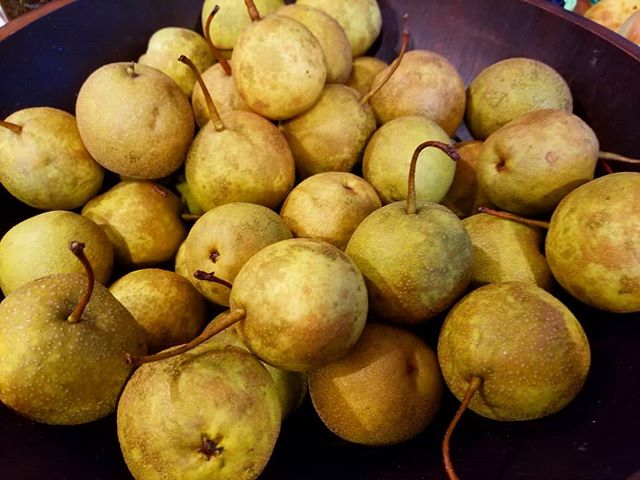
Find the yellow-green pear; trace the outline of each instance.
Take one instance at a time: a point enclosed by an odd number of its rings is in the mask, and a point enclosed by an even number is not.
[[[69,210],[80,207],[98,192],[102,185],[104,174],[103,168],[95,162],[83,144],[79,134],[75,118],[70,114],[58,109],[46,107],[33,107],[14,112],[4,121],[0,121],[0,182],[12,195],[28,205],[43,210]]]
[[[204,298],[187,279],[174,272],[157,268],[145,268],[126,273],[109,286],[110,293],[126,307],[144,331],[149,352],[154,353],[169,347],[185,343],[196,337],[204,327],[206,316],[206,304]]]
[[[86,244],[85,254],[92,266],[96,280],[103,284],[107,284],[111,274],[114,257],[113,247],[104,231],[93,221],[74,212],[57,210],[39,214],[26,219],[13,226],[0,240],[0,286],[5,295],[31,280],[56,273],[84,273],[84,267],[68,249],[68,242],[75,240]]]
[[[277,11],[278,15],[288,16],[300,22],[310,30],[318,41],[323,51],[327,71],[326,82],[344,84],[349,78],[352,66],[351,44],[342,26],[332,17],[320,9],[298,3],[297,4],[287,5]]]
[[[172,192],[164,187],[149,181],[130,181],[119,183],[106,192],[92,199],[82,208],[82,215],[100,225],[113,245],[116,261],[123,265],[130,266],[149,266],[171,259],[186,236],[186,230],[180,217],[182,206],[180,199]]]
[[[381,31],[382,23],[382,16],[377,0],[351,0],[347,1],[339,0],[298,0],[296,4],[314,7],[325,12],[337,20],[344,29],[350,42],[352,53],[354,58],[364,55],[378,37]]]
[[[406,53],[397,70],[378,92],[372,96],[371,103],[379,123],[383,124],[401,116],[422,115],[436,122],[451,137],[462,122],[465,109],[465,85],[460,73],[446,58],[434,52],[426,50],[414,50]],[[387,68],[376,75],[371,86],[372,91],[383,81],[387,74]]]
[[[560,109],[545,109],[526,113],[514,119],[495,132],[485,141],[479,154],[476,166],[479,186],[496,206],[508,211],[529,216],[538,215],[551,212],[565,195],[593,178],[599,153],[599,142],[593,130],[579,117]]]
[[[487,214],[481,213],[464,218],[462,222],[471,240],[473,248],[473,264],[471,276],[471,286],[478,286],[490,283],[513,281],[529,282],[547,290],[552,288],[552,277],[550,269],[542,250],[544,241],[542,232],[537,228]]]
[[[364,56],[353,59],[351,73],[349,78],[346,84],[358,91],[361,97],[365,96],[370,90],[374,77],[380,72],[388,67],[387,63],[375,57]]]
[[[534,110],[547,109],[561,109],[571,113],[573,108],[572,95],[568,85],[561,75],[549,65],[531,58],[515,57],[496,62],[483,70],[473,79],[468,88],[465,118],[467,127],[475,138],[483,140],[508,122],[523,114]]]
[[[167,176],[177,170],[182,164],[194,134],[195,125],[189,100],[170,77],[155,68],[139,64],[122,62],[104,65],[92,73],[85,81],[79,91],[76,103],[76,117],[81,138],[87,149],[96,161],[110,171],[133,178],[142,179],[155,179]]]
[[[178,61],[179,56],[183,54],[191,58],[200,71],[206,71],[214,62],[214,58],[204,38],[195,31],[180,27],[164,27],[153,33],[148,42],[147,51],[139,58],[139,63],[153,67],[163,72],[173,79],[187,97],[191,96],[196,79],[188,67]]]

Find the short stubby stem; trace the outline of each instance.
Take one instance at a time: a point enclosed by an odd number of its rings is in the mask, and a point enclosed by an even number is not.
[[[0,127],[3,127],[10,130],[11,131],[16,134],[20,134],[23,128],[21,125],[19,125],[9,122],[2,120],[0,120]]]
[[[232,289],[232,284],[229,282],[216,276],[214,272],[205,272],[201,270],[196,270],[193,275],[196,279],[206,281],[217,283]],[[212,261],[216,261],[212,259]]]

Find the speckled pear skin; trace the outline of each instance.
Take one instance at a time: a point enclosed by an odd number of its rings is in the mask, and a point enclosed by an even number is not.
[[[55,210],[33,216],[13,226],[0,240],[0,285],[4,294],[8,295],[11,291],[34,279],[56,273],[85,273],[83,266],[69,250],[68,245],[70,241],[80,241],[86,245],[85,253],[94,270],[96,280],[104,284],[108,283],[112,270],[114,258],[113,246],[104,232],[95,222],[76,213],[62,210]]]
[[[354,231],[345,251],[362,272],[367,286],[371,313],[381,319],[400,324],[418,324],[443,311],[457,299],[466,289],[470,279],[472,264],[472,247],[470,239],[461,222],[452,212],[438,204],[425,202],[417,204],[416,214],[410,215],[406,213],[406,202],[402,201],[386,205],[370,214]]]
[[[545,244],[548,261],[555,278],[568,292],[581,301],[600,310],[622,313],[640,311],[640,172],[620,172],[601,177],[583,185],[566,196],[553,213]]]
[[[235,347],[222,348],[205,343],[188,352],[169,359],[142,365],[127,384],[119,402],[117,412],[117,428],[120,445],[126,463],[133,476],[138,479],[184,479],[251,480],[258,477],[268,462],[280,431],[281,415],[279,398],[270,375],[257,359],[247,352]]]
[[[98,192],[102,185],[104,174],[104,170],[89,154],[81,140],[74,116],[62,110],[46,107],[34,107],[17,111],[7,117],[5,121],[21,126],[23,130],[18,134],[4,128],[0,128],[0,180],[5,188],[20,201],[33,207],[45,210],[70,210],[81,206]]]
[[[205,211],[226,203],[237,202],[255,203],[274,209],[280,205],[295,183],[295,165],[291,151],[284,137],[277,127],[267,120],[252,112],[240,111],[231,111],[221,115],[225,130],[217,131],[212,122],[205,125],[199,132],[190,147],[185,165],[185,173],[188,187],[196,203]]]
[[[346,84],[358,91],[361,97],[365,96],[369,91],[374,78],[377,74],[388,67],[387,63],[375,57],[364,56],[353,59],[351,73],[349,78]]]
[[[503,60],[488,66],[475,77],[468,87],[465,117],[466,124],[475,139],[484,139],[510,121],[523,114],[534,110],[554,108],[571,113],[573,108],[573,100],[568,84],[556,70],[542,62],[529,58],[516,57]]]
[[[155,68],[136,63],[131,72],[131,63],[122,62],[104,65],[92,73],[84,82],[78,94],[76,105],[76,117],[81,138],[89,152],[97,162],[110,171],[132,178],[143,179],[158,179],[169,175],[181,166],[194,134],[195,124],[190,103],[187,97],[170,77]]]
[[[321,172],[350,172],[360,160],[365,147],[371,136],[376,130],[376,122],[374,112],[368,104],[361,104],[357,91],[344,85],[334,84],[326,84],[317,101],[311,108],[291,119],[280,123],[280,128],[291,148],[294,158],[298,175],[302,178]]]
[[[104,193],[91,199],[82,209],[82,215],[101,226],[113,245],[116,261],[123,265],[147,266],[171,259],[186,236],[186,229],[180,217],[182,206],[180,199],[170,190],[148,181],[122,181]]]
[[[493,133],[483,144],[476,163],[478,185],[494,204],[502,209],[525,216],[533,216],[551,212],[565,195],[579,186],[593,179],[599,152],[599,142],[593,130],[579,117],[560,109],[544,109],[526,113],[514,119]]]
[[[352,54],[354,58],[364,55],[378,37],[380,33],[382,25],[382,15],[377,0],[297,0],[297,4],[317,8],[325,12],[337,20],[344,29],[351,45]]]
[[[480,389],[473,397],[469,406],[471,410],[487,418],[506,421],[532,420],[556,413],[574,399],[584,384],[590,365],[590,350],[588,340],[580,324],[574,316],[560,301],[544,290],[532,284],[515,282],[487,285],[473,291],[456,304],[447,316],[441,330],[438,342],[438,356],[445,382],[459,400],[463,398],[472,377],[480,377],[482,381]]]
[[[95,283],[91,299],[80,321],[71,324],[67,319],[87,289],[87,275],[69,273],[48,276],[37,279],[15,290],[0,303],[0,399],[6,406],[31,419],[52,425],[74,425],[94,421],[113,412],[122,389],[132,370],[126,359],[126,353],[136,356],[147,353],[144,334],[131,315],[100,283]]]
[[[227,286],[214,282],[196,279],[193,275],[196,270],[215,273],[217,277],[234,285],[236,276],[242,267],[252,256],[263,248],[278,241],[291,238],[292,235],[284,220],[275,212],[263,206],[244,202],[235,202],[219,206],[205,213],[193,224],[185,241],[185,268],[188,273],[187,277],[200,293],[213,303],[228,307],[230,290]]]
[[[233,51],[232,60],[234,67],[233,76],[238,90],[250,108],[262,116],[274,120],[281,120],[293,117],[311,107],[320,95],[326,79],[326,68],[322,48],[313,34],[302,24],[288,17],[274,14],[253,22],[242,32]]]
[[[285,370],[306,371],[342,356],[354,345],[364,328],[368,309],[367,292],[361,273],[353,262],[339,249],[328,243],[317,240],[300,238],[281,241],[266,247],[257,253],[245,264],[236,277],[230,298],[230,310],[243,308],[247,313],[238,325],[241,338],[254,354],[267,363]]]

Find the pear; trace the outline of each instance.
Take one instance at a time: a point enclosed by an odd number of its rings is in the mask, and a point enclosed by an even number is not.
[[[380,34],[382,25],[382,16],[377,0],[352,0],[348,1],[338,0],[297,0],[296,5],[304,5],[317,8],[325,12],[337,20],[344,29],[350,42],[353,57],[359,57],[366,53]]]
[[[370,92],[362,98],[353,88],[337,84],[327,84],[322,91],[318,100],[311,108],[293,118],[281,123],[280,128],[292,149],[298,174],[302,178],[317,173],[329,171],[350,171],[359,161],[366,144],[376,128],[375,116],[368,102],[375,91]],[[405,14],[403,19],[402,46],[398,57],[387,73],[387,79],[393,75],[402,59],[408,42],[408,18]]]
[[[218,63],[203,71],[195,62],[196,70],[201,72],[201,81],[197,81],[194,87],[191,100],[197,125],[201,128],[210,120],[208,101],[200,84],[202,82],[209,94],[217,112],[222,113],[235,110],[251,111],[237,89],[232,74],[231,62],[225,58],[222,52],[214,46],[210,37],[210,27],[211,23],[219,11],[217,4],[211,11],[204,24],[205,40]],[[197,76],[193,77],[197,80]]]
[[[219,49],[229,58],[240,34],[251,22],[251,18],[244,3],[237,0],[205,0],[202,5],[201,18],[202,28],[205,34],[209,34],[214,45]],[[254,0],[256,6],[259,12],[265,16],[275,12],[284,5],[284,0]],[[220,9],[220,13],[214,22],[207,26],[207,20],[217,5]]]
[[[600,0],[597,4],[591,5],[589,9],[584,13],[584,16],[616,32],[628,17],[640,9],[640,0]]]
[[[322,47],[311,31],[294,19],[282,15],[272,14],[261,18],[256,9],[250,9],[253,22],[242,31],[238,38],[232,56],[234,71],[233,77],[237,88],[251,109],[263,116],[273,120],[281,120],[293,117],[311,107],[317,100],[325,83],[327,73]],[[247,0],[248,5],[253,4],[253,0]]]
[[[216,276],[232,284],[243,265],[257,252],[269,245],[292,236],[283,219],[270,209],[255,204],[236,202],[222,205],[207,212],[194,223],[185,241],[185,269],[189,274],[189,278],[202,295],[212,302],[224,306],[229,306],[229,288],[218,283],[194,278],[194,273],[199,270],[205,272],[215,271]]]
[[[435,418],[440,406],[444,385],[435,353],[421,338],[407,330],[384,324],[368,323],[356,344],[348,354],[335,361],[313,370],[309,374],[309,391],[315,410],[323,422],[333,433],[350,442],[367,445],[389,445],[409,440],[425,429]]]
[[[186,264],[186,253],[187,255],[186,246],[186,238],[180,245],[176,253],[174,260],[174,272],[189,280],[193,273],[189,271]]]
[[[35,421],[56,425],[73,425],[91,422],[114,412],[119,395],[132,370],[126,361],[125,353],[144,354],[146,350],[143,333],[127,310],[100,284],[96,282],[89,262],[83,252],[84,244],[72,240],[68,246],[81,261],[74,260],[86,269],[86,274],[70,273],[53,274],[33,280],[13,291],[0,304],[0,399],[6,406]]]
[[[473,264],[471,278],[471,285],[478,286],[490,283],[497,283],[511,281],[517,281],[533,283],[549,291],[552,286],[552,275],[548,264],[541,250],[544,241],[542,232],[537,228],[486,214],[481,213],[465,218],[462,222],[471,240],[473,247]]]
[[[283,420],[299,407],[306,396],[307,390],[307,372],[296,372],[288,371],[275,367],[263,362],[263,364],[271,376],[279,396]],[[230,346],[250,351],[240,337],[237,328],[236,324],[220,332],[205,342],[209,345],[218,345],[221,347],[226,347]],[[228,312],[223,312],[214,318],[207,328],[211,328],[215,326],[215,322]]]
[[[463,119],[466,101],[464,81],[454,66],[444,57],[434,52],[426,50],[414,50],[406,53],[400,66],[390,79],[370,100],[379,123],[383,124],[395,118],[411,115],[422,115],[436,122],[449,136],[453,135]],[[384,81],[387,71],[386,69],[376,75],[371,86],[372,90]]]
[[[193,113],[188,99],[171,78],[153,67],[131,63],[112,63],[99,68],[87,78],[80,89],[76,103],[76,117],[81,138],[87,149],[96,161],[110,171],[133,178],[144,179],[155,179],[167,176],[179,168],[182,164],[194,134],[194,124]]]
[[[621,313],[640,311],[640,172],[621,172],[604,176],[586,183],[566,196],[555,209],[551,219],[545,245],[547,258],[553,274],[562,287],[582,302],[602,310]]]
[[[113,245],[116,261],[123,265],[132,266],[146,266],[156,264],[171,259],[186,236],[186,230],[180,218],[182,207],[180,200],[174,193],[159,185],[148,181],[129,181],[118,183],[106,192],[92,199],[82,208],[82,215],[100,225],[104,230]]]
[[[342,26],[332,17],[319,9],[298,3],[284,6],[278,10],[276,14],[287,16],[301,23],[309,29],[318,41],[323,51],[327,71],[326,82],[344,84],[349,78],[352,66],[351,44]]]
[[[452,146],[436,141],[427,141],[415,148],[411,163],[409,178],[409,193],[407,201],[394,202],[374,211],[360,223],[352,235],[345,251],[361,271],[365,279],[372,314],[387,321],[405,324],[416,324],[424,321],[443,311],[463,293],[469,283],[472,265],[472,245],[467,233],[458,217],[443,206],[430,202],[416,202],[415,183],[416,164],[422,150],[428,147],[437,147],[456,159],[457,155]]]
[[[284,137],[272,123],[254,113],[241,111],[232,111],[219,115],[205,85],[191,61],[184,56],[180,60],[190,65],[197,77],[207,101],[210,116],[212,120],[201,129],[190,147],[185,165],[185,173],[188,189],[196,203],[206,211],[224,203],[237,202],[246,202],[258,204],[277,209],[293,186],[295,179],[295,167],[291,151]]]
[[[185,343],[196,337],[201,331],[205,323],[206,315],[206,301],[188,280],[176,273],[156,268],[147,268],[129,272],[115,281],[109,288],[110,293],[127,308],[144,331],[149,352],[154,353],[169,347]]]
[[[454,177],[450,187],[445,196],[440,203],[454,212],[461,218],[467,217],[477,212],[478,207],[482,206],[489,207],[493,206],[487,195],[479,188],[478,184],[476,168],[477,159],[481,150],[483,142],[479,141],[469,141],[456,144],[455,146],[460,156],[460,160],[456,162],[456,167]]]
[[[288,195],[281,209],[280,214],[295,237],[315,238],[328,242],[343,250],[346,246],[352,233],[362,220],[381,205],[380,199],[373,188],[367,181],[356,175],[345,172],[324,172],[312,176],[299,183]]]
[[[70,114],[58,109],[46,107],[35,107],[16,111],[0,124],[0,180],[5,188],[15,197],[30,206],[44,210],[69,210],[80,207],[96,194],[102,186],[104,171],[89,154],[81,141],[75,118]]]
[[[281,421],[280,403],[271,377],[258,360],[248,353],[236,348],[222,349],[214,345],[204,344],[193,350],[165,361],[140,366],[124,389],[117,408],[117,430],[120,447],[126,463],[133,476],[138,479],[151,478],[242,480],[256,479],[267,464],[279,434]]]
[[[191,96],[196,80],[190,69],[178,61],[178,57],[182,54],[189,56],[197,66],[200,71],[204,71],[214,63],[214,58],[205,40],[201,35],[190,29],[178,27],[164,27],[153,33],[148,42],[147,51],[139,58],[139,63],[153,67],[163,72],[173,79],[187,97]]]
[[[363,176],[374,188],[385,205],[407,198],[409,168],[413,154],[417,146],[426,140],[434,140],[449,144],[453,141],[435,122],[423,116],[412,115],[394,119],[380,127],[373,135],[365,148],[362,166]],[[456,163],[445,153],[435,148],[421,152],[415,174],[416,193],[418,201],[438,203],[442,200],[452,184],[456,169]]]
[[[555,109],[544,109],[526,113],[511,121],[495,132],[485,141],[477,161],[477,171],[479,186],[496,206],[518,214],[532,216],[551,212],[565,195],[577,187],[593,179],[599,152],[599,141],[592,129],[580,118],[563,110]]]
[[[551,415],[564,407],[576,397],[585,382],[590,366],[590,350],[588,340],[579,322],[567,307],[546,291],[530,283],[507,282],[487,285],[473,291],[456,304],[447,316],[440,332],[437,350],[441,369],[447,386],[462,403],[445,436],[443,447],[446,468],[450,478],[456,478],[449,456],[449,440],[457,422],[466,407],[487,418],[503,421],[518,421],[535,419]]]
[[[13,226],[0,240],[0,286],[5,295],[29,281],[56,273],[84,273],[82,265],[68,250],[68,243],[75,239],[87,245],[85,253],[94,270],[96,280],[103,284],[108,283],[112,269],[114,256],[113,247],[106,234],[95,222],[76,213],[67,211],[50,211],[33,216]]]
[[[336,359],[348,352],[360,336],[366,320],[368,308],[366,287],[361,273],[351,259],[340,250],[327,242],[302,238],[283,240],[265,247],[250,258],[237,275],[231,289],[229,312],[217,320],[212,328],[208,328],[197,338],[181,347],[153,355],[129,359],[134,365],[163,360],[189,350],[236,323],[242,340],[260,360],[285,370],[304,372]],[[209,279],[230,285],[212,275]]]
[[[640,7],[638,7],[634,13],[627,17],[627,18],[617,31],[620,35],[639,45],[640,45]]]
[[[353,59],[351,73],[349,78],[346,84],[358,91],[361,97],[365,96],[370,90],[374,77],[380,72],[388,67],[388,64],[382,60],[375,57],[364,56]]]
[[[504,125],[522,114],[535,110],[546,109],[559,109],[572,113],[573,103],[571,92],[567,83],[559,73],[547,64],[531,58],[516,57],[503,60],[488,66],[475,77],[468,87],[465,119],[467,127],[475,138],[484,139]]]

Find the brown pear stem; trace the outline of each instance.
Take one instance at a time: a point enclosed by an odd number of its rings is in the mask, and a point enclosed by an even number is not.
[[[445,470],[450,480],[458,480],[459,478],[455,472],[450,456],[450,440],[453,432],[458,423],[469,404],[473,396],[482,385],[482,379],[479,377],[473,376],[470,381],[467,390],[457,411],[447,429],[443,440],[442,449]]]
[[[231,66],[227,60],[222,54],[220,50],[214,45],[211,39],[210,32],[210,26],[213,19],[217,13],[220,9],[220,5],[215,5],[215,6],[207,18],[205,26],[204,35],[206,41],[214,57],[223,69],[227,76],[231,76],[232,74]]]
[[[387,73],[381,82],[372,90],[368,93],[360,100],[360,104],[363,105],[369,102],[370,98],[378,92],[387,82],[398,68],[408,45],[409,32],[408,21],[408,14],[403,14],[403,25],[401,49],[398,56],[387,71]]]
[[[19,125],[9,122],[2,120],[0,120],[0,126],[6,128],[10,130],[14,133],[16,134],[20,134],[23,128],[21,125]]]
[[[134,357],[127,353],[126,357],[129,364],[134,366],[138,366],[143,364],[166,359],[185,353],[201,344],[212,337],[246,317],[246,310],[239,308],[227,312],[222,316],[216,320],[210,328],[205,328],[202,333],[189,342],[178,347],[163,351],[155,354],[138,357]]]
[[[197,68],[190,58],[184,55],[181,55],[178,60],[188,66],[194,74],[198,83],[202,89],[207,105],[210,118],[216,131],[220,132],[225,130],[226,128],[215,106],[208,90]]]
[[[601,158],[600,157],[599,161],[606,174],[610,174],[614,173],[614,171],[610,164],[605,160]]]
[[[71,251],[81,262],[87,274],[88,281],[86,290],[79,302],[67,319],[68,323],[76,323],[80,321],[89,302],[94,288],[94,271],[84,252],[85,244],[77,241],[71,241],[68,245],[68,247]]]
[[[438,141],[425,141],[416,147],[411,160],[408,181],[408,187],[406,213],[413,216],[416,212],[415,174],[418,157],[423,150],[429,147],[434,147],[439,149],[446,153],[454,161],[460,161],[460,155],[454,146]]]
[[[217,283],[232,289],[232,284],[225,280],[218,277],[212,272],[205,272],[201,270],[196,270],[193,275],[196,279],[206,281]]]
[[[481,213],[485,213],[496,217],[505,219],[517,222],[525,225],[543,228],[544,229],[549,229],[550,223],[546,221],[537,220],[531,219],[524,217],[508,212],[503,211],[499,211],[483,206],[477,207],[477,211]]]
[[[247,8],[250,17],[252,21],[260,21],[261,19],[260,15],[255,4],[253,0],[245,0],[245,4]]]
[[[640,164],[640,159],[631,158],[618,154],[610,152],[600,151],[598,157],[602,160],[614,161],[624,163],[636,164]]]
[[[202,216],[199,214],[183,213],[181,216],[182,220],[193,221],[198,219]]]
[[[138,75],[135,70],[135,62],[131,61],[129,65],[126,68],[126,72],[130,78],[136,78]]]

